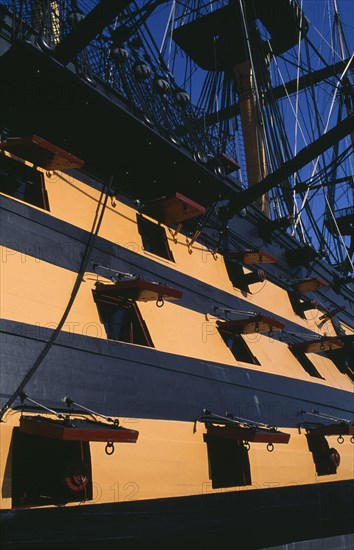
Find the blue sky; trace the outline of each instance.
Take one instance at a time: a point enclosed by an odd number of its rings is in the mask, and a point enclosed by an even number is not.
[[[353,52],[354,50],[354,0],[337,0],[337,4],[341,20],[348,42],[349,49]],[[327,6],[328,4],[328,0],[304,0],[304,10],[306,15],[310,20],[313,23],[320,29],[322,23],[328,12]],[[333,6],[333,0],[329,0],[329,6]]]

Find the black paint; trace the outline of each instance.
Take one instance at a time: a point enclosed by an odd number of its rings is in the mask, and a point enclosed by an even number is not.
[[[16,203],[7,197],[1,196],[0,203],[3,213],[0,219],[0,244],[5,247],[3,260],[7,262],[7,254],[9,258],[15,251],[23,255],[24,259],[26,255],[75,272],[79,269],[84,248],[89,236],[88,232],[22,204]],[[215,306],[223,308],[238,310],[251,310],[252,306],[245,298],[237,297],[176,270],[171,261],[171,267],[156,262],[152,259],[137,253],[129,248],[98,237],[92,255],[91,268],[94,272],[94,264],[98,264],[142,277],[147,280],[161,282],[183,291],[183,297],[177,304],[205,314],[213,312]],[[260,307],[253,307],[255,311],[271,316],[286,324],[286,330],[292,332],[299,332],[297,324]],[[301,327],[301,332],[308,335],[314,333],[310,330]],[[142,243],[130,243],[134,249],[141,247]],[[108,272],[97,268],[97,272],[105,276]],[[211,254],[206,257],[206,261],[214,261]]]
[[[263,548],[267,546],[314,538],[322,538],[352,532],[354,503],[354,481],[336,482],[284,487],[273,487],[213,494],[207,494],[211,486],[205,485],[203,494],[186,497],[146,500],[61,508],[1,511],[0,516],[2,527],[2,550],[17,550],[91,549],[96,548],[150,550],[180,550],[184,548],[222,549],[226,550]],[[138,496],[139,486],[133,485],[125,491],[129,498],[130,491],[135,491],[134,497]]]
[[[36,374],[26,387],[26,393],[32,398],[58,409],[63,407],[63,398],[68,394],[74,401],[105,414],[124,417],[163,419],[195,422],[205,407],[215,413],[224,415],[227,410],[237,416],[280,426],[296,427],[303,421],[313,421],[313,417],[300,412],[315,409],[337,417],[351,419],[353,404],[352,393],[318,384],[262,372],[261,367],[257,371],[163,352],[150,348],[66,332],[62,332]],[[6,320],[1,322],[1,345],[3,357],[1,378],[2,392],[0,397],[2,402],[11,394],[25,375],[43,348],[51,333],[50,329]],[[20,406],[19,399],[14,405]]]

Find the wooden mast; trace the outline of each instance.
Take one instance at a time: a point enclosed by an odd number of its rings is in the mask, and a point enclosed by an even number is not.
[[[240,114],[245,152],[248,184],[249,188],[256,185],[266,177],[267,173],[267,167],[264,142],[260,122],[257,102],[256,77],[252,60],[252,52],[248,27],[247,22],[246,7],[242,0],[239,3],[246,45],[247,59],[238,64],[233,66],[233,71],[235,75],[236,87],[239,97]],[[270,217],[269,204],[269,194],[258,197],[254,205],[259,208],[266,216]]]
[[[264,144],[257,111],[254,90],[254,83],[250,61],[245,61],[233,67],[239,100],[239,105],[243,136],[246,160],[246,166],[248,182],[249,187],[255,185],[264,179],[267,173],[267,168]],[[263,195],[256,200],[255,205],[265,214],[269,217],[269,199],[268,195]]]

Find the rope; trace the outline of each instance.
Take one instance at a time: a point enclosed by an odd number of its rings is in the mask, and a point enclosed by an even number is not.
[[[347,72],[349,68],[354,57],[353,53],[336,85],[329,111],[326,124],[324,128],[322,134],[326,134],[327,132],[335,102],[338,91],[343,78]],[[297,218],[294,223],[294,231],[299,223],[300,217],[302,212],[308,196],[310,189],[308,188],[305,193],[301,207]],[[314,166],[311,176],[310,181],[314,176],[316,172],[319,161],[319,157],[317,157]]]
[[[297,153],[298,140],[299,120],[299,90],[300,72],[301,50],[301,30],[298,36],[298,52],[297,61],[298,65],[296,75],[296,87],[295,110],[295,118],[296,124],[295,124],[294,147],[294,155],[298,154]],[[296,193],[295,188],[297,180],[297,172],[295,172],[293,179],[294,184],[293,197],[293,218],[297,214],[297,210]],[[300,30],[302,26],[302,2],[301,4],[301,11]]]
[[[23,391],[27,383],[29,382],[40,366],[58,337],[71,309],[76,297],[83,279],[84,274],[89,261],[92,249],[101,225],[106,207],[109,194],[108,191],[111,186],[113,178],[111,176],[108,183],[104,184],[97,206],[91,230],[80,266],[69,300],[62,316],[57,326],[34,363],[21,382],[2,408],[0,412],[0,421],[2,421],[3,416],[9,408],[20,395]],[[102,201],[103,195],[105,200]]]

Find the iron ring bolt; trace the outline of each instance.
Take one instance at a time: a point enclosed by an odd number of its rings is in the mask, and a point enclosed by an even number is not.
[[[344,439],[342,435],[339,435],[337,439],[338,444],[343,444],[344,440]]]
[[[113,442],[107,442],[105,449],[106,454],[110,456],[111,455],[113,454],[115,450]]]
[[[267,451],[269,452],[273,452],[274,448],[274,447],[273,443],[268,443],[266,449],[267,447]]]
[[[160,295],[157,300],[156,302],[156,306],[160,308],[164,305],[164,301],[161,295]]]

